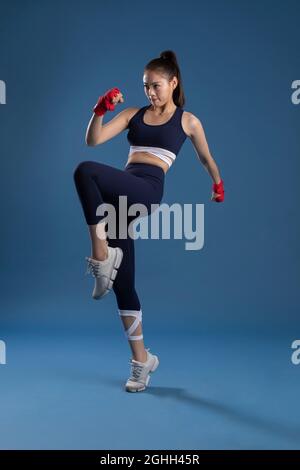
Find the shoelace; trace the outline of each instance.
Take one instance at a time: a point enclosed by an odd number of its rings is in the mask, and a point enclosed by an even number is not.
[[[96,263],[90,259],[86,258],[87,262],[87,269],[85,273],[85,275],[91,273],[93,277],[100,277],[100,268],[101,268],[100,264]]]
[[[138,364],[131,361],[129,363],[131,366],[131,375],[130,379],[138,380],[141,376],[145,367],[145,365],[143,364]],[[149,352],[149,348],[145,349]]]
[[[138,380],[141,376],[144,368],[144,366],[134,363],[130,362],[131,366],[131,375],[130,379]]]

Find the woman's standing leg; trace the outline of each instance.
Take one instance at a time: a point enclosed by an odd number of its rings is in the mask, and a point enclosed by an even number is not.
[[[133,182],[139,182],[123,171],[111,167],[97,162],[86,162],[79,164],[74,173],[74,178],[78,194],[83,208],[86,221],[89,229],[92,245],[92,257],[101,261],[107,257],[107,242],[105,230],[105,223],[101,222],[101,217],[96,215],[97,208],[101,203],[106,202],[112,203],[116,196],[120,194],[125,195],[132,187]],[[120,315],[122,319],[133,355],[133,359],[143,362],[146,360],[147,354],[144,346],[141,321],[142,321],[142,313],[140,303],[134,285],[135,280],[134,265],[134,241],[129,236],[125,239],[109,239],[109,245],[112,247],[120,247],[123,251],[123,260],[119,268],[118,273],[113,285],[113,289],[116,295]],[[117,228],[116,233],[118,233],[118,213],[117,216]],[[130,184],[128,184],[128,178],[130,178]]]
[[[128,237],[127,239],[109,239],[109,246],[119,246],[123,251],[125,263],[122,263],[120,267],[114,283],[113,288],[117,301],[119,314],[122,320],[125,331],[132,353],[132,358],[140,362],[145,362],[147,359],[147,355],[144,344],[142,326],[142,311],[140,301],[135,286],[135,265],[134,240]]]

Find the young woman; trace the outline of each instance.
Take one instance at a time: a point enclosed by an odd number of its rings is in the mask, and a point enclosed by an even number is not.
[[[152,204],[160,204],[163,196],[165,176],[176,157],[186,138],[190,138],[202,163],[212,177],[213,183],[212,200],[218,202],[224,201],[224,187],[216,164],[210,153],[202,125],[199,119],[191,113],[183,110],[185,101],[181,76],[176,56],[173,51],[165,51],[146,65],[143,76],[145,93],[150,102],[149,106],[125,109],[103,126],[103,115],[108,111],[113,111],[118,102],[124,102],[123,96],[118,88],[113,88],[99,98],[88,126],[86,136],[86,145],[93,146],[100,145],[128,128],[127,138],[130,144],[128,160],[123,171],[95,161],[83,161],[74,170],[74,180],[91,238],[91,256],[86,258],[89,270],[95,279],[95,287],[92,295],[94,299],[102,299],[112,288],[116,296],[119,312],[123,322],[132,352],[131,367],[131,374],[125,385],[126,390],[132,392],[145,390],[150,378],[150,373],[156,369],[159,363],[157,356],[150,353],[149,348],[145,349],[142,330],[142,314],[141,305],[135,287],[134,239],[128,235],[127,228],[137,217],[125,214],[126,238],[119,236],[120,231],[119,214],[122,210],[119,205],[119,196],[127,196],[127,206],[138,203],[144,204],[151,215]],[[108,203],[116,209],[115,236],[109,236],[110,231],[106,232],[105,216],[97,208]]]

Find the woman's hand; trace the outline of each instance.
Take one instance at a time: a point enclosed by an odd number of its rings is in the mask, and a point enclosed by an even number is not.
[[[113,104],[117,104],[119,101],[120,103],[124,102],[124,99],[122,93],[120,91],[117,93],[118,94],[114,96],[112,100]]]
[[[224,193],[225,193],[223,184],[223,180],[222,180],[217,184],[218,183],[214,183],[212,189],[212,193],[211,200],[215,201],[216,202],[223,202],[224,200]]]
[[[100,96],[94,108],[93,109],[94,113],[98,115],[99,116],[103,116],[108,110],[110,111],[114,111],[115,109],[115,105],[119,102],[124,102],[123,96],[119,89],[115,87],[106,92],[104,95]]]

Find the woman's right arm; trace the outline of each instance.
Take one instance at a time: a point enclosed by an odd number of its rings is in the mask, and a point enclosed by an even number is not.
[[[129,118],[135,108],[126,108],[119,113],[112,119],[107,123],[103,125],[103,116],[98,116],[94,113],[88,125],[85,141],[88,146],[95,146],[103,143],[111,139],[126,129],[128,125]]]
[[[111,139],[122,132],[127,128],[128,124],[129,117],[135,108],[126,108],[118,114],[105,124],[103,124],[103,116],[98,116],[95,114],[92,116],[87,129],[86,134],[85,140],[87,145],[91,147],[101,144]]]
[[[94,113],[93,114],[89,122],[86,133],[85,141],[88,146],[94,146],[100,143],[100,135],[102,130],[103,116],[99,116]]]
[[[96,105],[93,109],[94,112],[89,122],[86,133],[85,141],[88,146],[95,146],[105,142],[126,129],[128,122],[127,114],[128,115],[127,110],[123,110],[110,121],[107,124],[103,125],[103,116],[108,110],[113,111],[115,110],[116,106],[119,102],[124,102],[123,96],[119,89],[116,87],[109,90],[102,96],[100,96]]]

